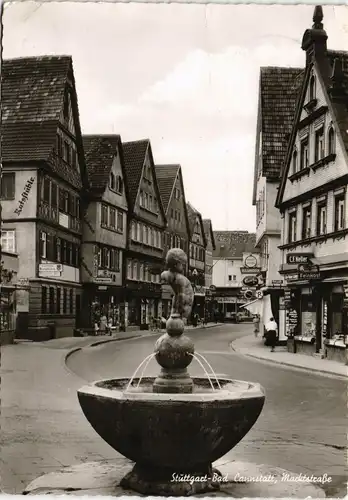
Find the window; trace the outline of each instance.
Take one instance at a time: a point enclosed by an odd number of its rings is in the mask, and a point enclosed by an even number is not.
[[[178,211],[178,221],[181,222],[181,213],[182,212]]]
[[[142,264],[144,263],[140,264],[140,280],[143,281],[144,281],[144,264]]]
[[[324,140],[324,130],[322,126],[320,129],[315,132],[315,157],[314,161],[316,162],[320,160],[325,157]]]
[[[147,243],[147,227],[145,226],[143,226],[143,243]]]
[[[47,291],[47,287],[45,286],[43,286],[41,290],[41,312],[42,314],[46,314],[47,312],[47,300],[48,296]]]
[[[292,162],[292,172],[294,175],[297,171],[298,166],[297,163],[298,159],[297,158],[298,156],[296,148],[294,152],[293,151]]]
[[[67,260],[67,242],[64,240],[62,240],[62,256],[61,260],[63,264],[65,264]]]
[[[49,287],[49,312],[50,314],[54,314],[56,309],[55,293],[55,289],[53,287]]]
[[[70,146],[68,142],[64,141],[63,148],[63,157],[64,161],[70,165],[71,163],[71,150]]]
[[[121,177],[121,176],[118,175],[116,178],[116,191],[120,194],[124,193],[123,192],[123,181]]]
[[[42,231],[40,233],[40,258],[42,258],[46,259],[47,255],[47,233]]]
[[[335,154],[335,135],[334,131],[332,127],[330,127],[328,134],[328,155]]]
[[[233,275],[233,281],[236,281],[236,275]]]
[[[311,207],[309,206],[303,208],[303,212],[302,229],[302,239],[310,238],[311,234]]]
[[[117,230],[121,232],[123,232],[123,212],[119,211],[117,213]]]
[[[337,196],[335,197],[334,210],[334,231],[338,231],[344,229],[345,227],[345,200],[344,195],[340,195],[342,196]]]
[[[290,243],[296,241],[296,235],[297,217],[296,212],[292,212],[290,213],[289,214],[289,223],[288,242]]]
[[[157,234],[158,246],[160,248],[162,248],[162,237],[160,232],[158,230]]]
[[[137,241],[142,242],[142,227],[140,223],[138,221],[137,226]]]
[[[55,246],[55,253],[56,251],[55,257],[57,262],[61,262],[61,240],[58,236],[56,239]]]
[[[137,239],[136,223],[132,221],[131,227],[131,237],[135,242]]]
[[[300,161],[300,168],[301,170],[308,167],[309,163],[309,154],[308,141],[308,137],[302,141],[301,142]]]
[[[107,226],[108,224],[108,206],[107,206],[103,204],[101,206],[101,225]]]
[[[59,209],[60,211],[64,211],[65,207],[65,191],[63,189],[59,189]]]
[[[110,175],[110,182],[109,180],[110,189],[115,190],[116,188],[116,181],[115,176],[112,172]]]
[[[64,193],[64,212],[68,213],[69,211],[69,194],[66,190]]]
[[[130,279],[132,278],[132,264],[130,260],[128,260],[127,265],[127,278]]]
[[[316,84],[314,75],[312,75],[310,79],[309,88],[309,101],[314,100],[316,97]]]
[[[69,302],[70,310],[70,314],[73,314],[74,298],[73,289],[70,289],[69,294]]]
[[[57,155],[60,157],[62,157],[63,153],[62,138],[58,133],[57,138]]]
[[[133,268],[132,274],[133,278],[133,279],[137,279],[137,269],[138,267],[137,262],[133,262],[132,266]]]
[[[232,281],[232,275],[228,275],[228,281]]]
[[[4,252],[15,253],[16,249],[15,234],[15,230],[2,230],[1,233],[1,250]]]
[[[72,156],[72,166],[75,170],[77,166],[77,153],[75,149],[73,149],[71,150]]]
[[[67,312],[67,289],[63,288],[63,314],[66,314]]]
[[[116,229],[116,209],[111,207],[110,210],[110,227],[114,229]]]
[[[50,201],[50,194],[51,182],[49,178],[45,177],[44,176],[43,180],[42,199],[47,203],[51,202]]]
[[[53,207],[57,207],[58,205],[58,185],[52,182],[51,185],[51,204]]]
[[[15,197],[15,173],[3,173],[1,177],[1,199],[8,200],[14,199]]]
[[[56,311],[59,315],[61,311],[61,289],[59,286],[57,289],[56,310]]]
[[[327,226],[327,211],[326,204],[319,204],[317,208],[317,235],[321,235],[326,234]]]
[[[175,210],[171,209],[171,217],[173,220],[174,216],[174,211]]]

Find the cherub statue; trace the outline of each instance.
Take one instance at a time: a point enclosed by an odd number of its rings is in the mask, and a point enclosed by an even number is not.
[[[161,282],[170,285],[174,292],[174,298],[173,296],[171,315],[175,314],[179,314],[181,318],[188,318],[191,312],[194,298],[194,293],[190,282],[184,274],[187,261],[187,257],[184,251],[179,248],[173,248],[168,251],[166,258],[166,265],[168,269],[161,274]]]

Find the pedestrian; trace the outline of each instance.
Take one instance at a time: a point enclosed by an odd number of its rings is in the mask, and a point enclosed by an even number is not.
[[[253,319],[254,329],[254,333],[256,338],[258,336],[260,323],[260,318],[258,314],[256,314]]]
[[[273,317],[271,317],[269,321],[265,326],[267,338],[268,342],[271,347],[271,352],[275,352],[274,351],[277,341],[277,331],[278,327]]]

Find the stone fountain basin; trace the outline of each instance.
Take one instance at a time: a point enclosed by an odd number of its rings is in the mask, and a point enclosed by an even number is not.
[[[129,459],[147,467],[159,467],[176,471],[203,470],[200,466],[213,463],[233,448],[247,433],[255,423],[263,408],[265,397],[263,388],[258,384],[224,378],[218,378],[222,390],[212,390],[208,378],[193,378],[194,390],[193,394],[166,394],[150,392],[155,378],[143,378],[137,390],[138,379],[134,379],[131,390],[125,391],[130,379],[119,378],[99,381],[78,390],[78,398],[82,409],[87,419],[95,430],[110,446]]]

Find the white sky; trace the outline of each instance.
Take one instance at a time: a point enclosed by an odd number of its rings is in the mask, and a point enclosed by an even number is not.
[[[260,66],[304,66],[305,54],[300,48],[303,32],[312,25],[313,6],[159,4],[45,3],[26,2],[18,4],[7,4],[3,20],[4,30],[4,58],[50,54],[67,54],[73,57],[82,129],[83,133],[119,133],[124,141],[150,138],[156,163],[178,163],[182,165],[187,200],[207,218],[211,218],[214,230],[239,229],[255,231],[255,210],[252,204],[253,171],[259,70]],[[348,50],[348,8],[325,6],[324,11],[324,25],[329,37],[328,46],[333,49]]]

